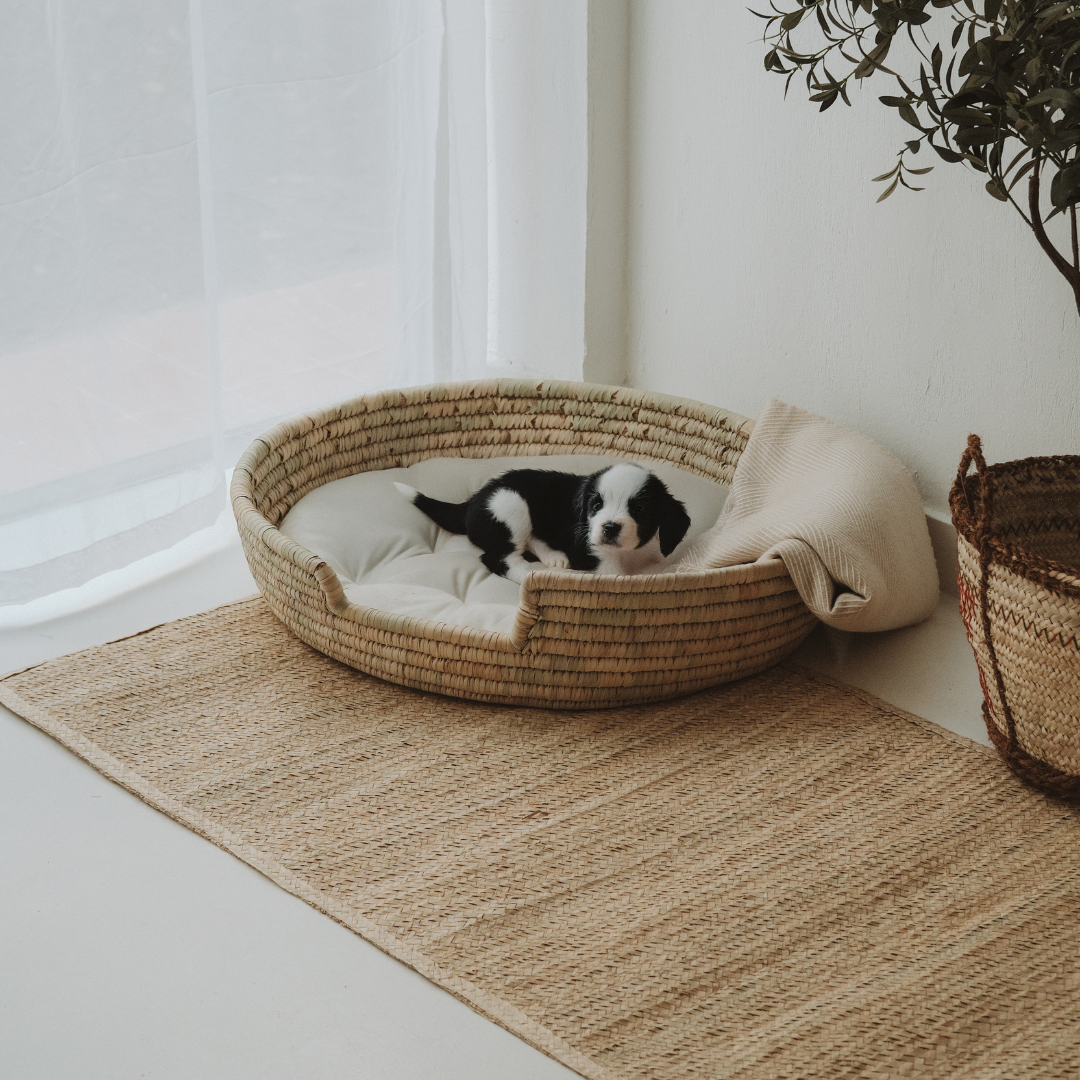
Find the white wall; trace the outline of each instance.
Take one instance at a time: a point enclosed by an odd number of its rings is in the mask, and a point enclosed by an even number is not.
[[[937,163],[922,193],[899,192],[875,206],[883,186],[868,179],[889,169],[909,129],[876,98],[896,91],[880,74],[853,97],[853,109],[839,103],[822,115],[795,82],[785,103],[782,79],[763,70],[762,22],[739,0],[633,0],[630,6],[629,334],[627,360],[629,384],[705,400],[754,418],[773,395],[863,431],[893,449],[915,474],[928,509],[941,513],[968,431],[980,432],[991,461],[1047,453],[1079,453],[1080,322],[1071,293],[1014,210],[990,199],[977,175],[921,152],[916,165]]]
[[[627,268],[629,171],[629,110],[630,0],[588,0],[588,176],[585,300],[585,379],[601,383],[625,385],[627,374],[628,310]]]

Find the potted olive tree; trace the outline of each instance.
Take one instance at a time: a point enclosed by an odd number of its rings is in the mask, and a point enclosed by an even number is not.
[[[1018,211],[1052,264],[1070,285],[1080,313],[1080,253],[1076,211],[1080,197],[1080,0],[887,0],[771,0],[771,12],[754,12],[765,20],[765,68],[790,80],[802,73],[810,99],[824,111],[840,100],[849,105],[851,84],[880,74],[895,80],[897,93],[878,98],[916,133],[900,149],[894,167],[873,180],[887,184],[878,202],[901,187],[921,191],[910,179],[932,171],[918,155],[926,147],[946,163],[963,165],[985,176],[984,191]],[[1006,761],[1025,780],[1058,795],[1080,798],[1080,457],[1046,457],[986,466],[977,436],[970,436],[950,498],[960,555],[960,606],[980,670],[988,734]],[[890,53],[905,52],[913,60],[900,72]],[[1045,226],[1054,219],[1059,241],[1055,245]],[[910,47],[893,49],[901,34]]]

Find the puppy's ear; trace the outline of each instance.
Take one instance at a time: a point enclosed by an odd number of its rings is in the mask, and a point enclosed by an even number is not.
[[[690,527],[691,520],[685,509],[684,504],[669,493],[664,485],[658,481],[662,490],[660,501],[659,542],[662,555],[666,558],[677,547]]]
[[[589,516],[589,504],[591,496],[595,489],[597,479],[601,473],[596,473],[581,477],[573,503],[575,518],[579,524],[587,523]]]

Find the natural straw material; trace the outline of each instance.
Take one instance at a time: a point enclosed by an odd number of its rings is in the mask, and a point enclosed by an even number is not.
[[[815,624],[781,560],[688,574],[606,577],[543,569],[526,576],[513,632],[505,634],[395,614],[349,602],[336,574],[322,559],[278,531],[282,518],[305,494],[330,481],[359,472],[404,467],[432,457],[481,457],[591,453],[667,463],[727,485],[753,425],[746,418],[698,403],[637,390],[564,382],[489,381],[423,387],[372,394],[288,421],[257,439],[239,461],[232,482],[232,501],[248,563],[272,611],[304,641],[351,666],[399,684],[475,700],[566,708],[598,708],[677,696],[765,670],[797,646]]]
[[[977,662],[984,694],[983,711],[991,741],[1020,778],[1052,794],[1080,800],[1080,534],[1080,457],[1039,457],[986,466],[978,436],[971,435],[949,498],[958,535],[960,607]],[[974,464],[976,475],[966,475]]]
[[[835,1080],[846,1077],[1048,1080],[1075,1076],[1080,1055],[1080,811],[1018,785],[991,752],[848,688],[784,669],[662,705],[579,712],[487,706],[401,689],[330,660],[297,640],[254,599],[38,667],[0,682],[0,700],[131,790],[588,1078],[611,1080]]]

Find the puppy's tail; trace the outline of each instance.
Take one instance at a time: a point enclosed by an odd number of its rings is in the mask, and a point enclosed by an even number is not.
[[[466,520],[466,510],[469,503],[452,504],[429,498],[410,486],[395,481],[394,485],[403,496],[424,513],[439,526],[449,532],[457,534],[467,533]]]

